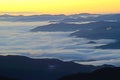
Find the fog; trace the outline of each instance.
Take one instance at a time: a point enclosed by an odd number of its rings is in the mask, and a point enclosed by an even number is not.
[[[66,61],[74,61],[81,64],[91,64],[95,65],[108,64],[113,64],[119,66],[120,58],[119,59],[120,55],[119,54],[120,50],[111,50],[109,49],[105,50],[99,49],[95,49],[96,45],[97,46],[105,45],[109,43],[115,42],[115,40],[108,39],[92,40],[87,39],[83,38],[77,38],[68,36],[73,32],[30,32],[29,30],[34,28],[35,27],[50,24],[49,22],[0,22],[0,54],[3,55],[21,55],[30,57],[35,58],[55,58],[60,59]],[[97,42],[92,44],[91,44],[90,41],[92,41]]]

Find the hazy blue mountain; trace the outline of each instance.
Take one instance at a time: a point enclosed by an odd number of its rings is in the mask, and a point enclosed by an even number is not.
[[[67,75],[80,72],[83,73],[94,71],[94,70],[99,69],[105,67],[109,67],[107,66],[111,67],[112,66],[106,65],[100,66],[96,67],[98,66],[87,65],[83,65],[77,64],[73,62],[64,62],[57,59],[32,59],[27,57],[21,56],[0,56],[0,76],[5,76],[7,77],[16,79],[21,80],[56,80],[61,77]]]
[[[31,30],[32,32],[45,31],[49,31],[53,32],[58,31],[73,31],[82,30],[80,31],[88,30],[88,31],[92,28],[96,28],[96,26],[99,26],[100,29],[101,25],[104,25],[106,27],[109,25],[107,24],[103,24],[106,22],[102,21],[100,22],[96,22],[85,24],[78,24],[64,23],[64,22],[52,24],[47,25],[43,26],[39,26]],[[110,23],[112,22],[108,22],[106,23]]]
[[[120,14],[92,14],[86,13],[82,13],[80,14],[66,15],[60,14],[62,15],[53,15],[47,14],[39,15],[25,16],[21,15],[17,16],[9,15],[8,14],[0,15],[0,21],[23,21],[21,22],[25,21],[27,22],[34,21],[49,21],[64,22],[76,22],[91,21],[96,21],[111,20],[120,21]]]
[[[18,21],[51,21],[60,20],[66,17],[65,15],[34,15],[32,16],[24,16],[24,18],[19,18]]]
[[[52,32],[61,31],[65,32],[66,31],[75,31],[71,34],[70,35],[70,36],[81,37],[91,39],[114,39],[118,41],[120,41],[120,36],[119,38],[120,34],[120,22],[103,21],[97,21],[99,22],[94,22],[83,24],[77,24],[63,23],[49,24],[50,25],[40,26],[35,28],[30,31],[34,32],[43,31],[48,31]],[[113,48],[111,49],[119,48],[120,48],[120,47],[119,43],[116,47],[115,44],[117,43],[113,44],[115,43],[111,44],[110,45],[109,47]],[[108,48],[107,46],[106,48]]]
[[[120,33],[120,22],[111,22],[105,21],[101,21],[99,22],[94,22],[82,25],[79,26],[84,27],[84,29],[81,28],[80,30],[70,35],[73,35],[71,36],[83,37],[93,39],[120,39],[119,37],[120,35],[119,31]]]
[[[8,15],[4,14],[6,15],[1,15],[0,17],[0,21],[19,21],[26,22],[39,21],[55,21],[60,20],[67,17],[68,16],[62,15],[48,15],[50,14],[46,15],[48,14],[44,15],[46,14],[42,15],[38,15],[26,16],[21,15],[17,16]]]
[[[80,29],[80,25],[76,24],[72,24],[62,23],[54,23],[56,24],[51,24],[43,26],[39,26],[31,30],[32,32],[43,31],[75,31]]]
[[[63,22],[78,22],[91,21],[120,21],[120,14],[89,14],[85,15],[76,15],[75,17],[75,15],[64,19],[60,21]]]
[[[120,37],[120,22],[111,22],[103,21],[101,22],[96,22],[85,24],[87,27],[86,29],[81,29],[81,30],[71,34],[72,36],[81,37],[92,39],[114,39],[118,41],[118,42],[107,44],[109,45],[104,45],[96,48],[109,49],[120,49],[120,43],[119,45],[120,39],[119,35]],[[88,27],[89,25],[89,29]]]
[[[80,22],[93,21],[101,21],[96,19],[95,20],[95,16],[91,16],[87,17],[89,16],[83,16],[85,17],[81,16],[79,17],[75,17],[77,18],[71,17],[69,17],[62,20],[59,22]]]
[[[97,22],[93,22],[85,24],[75,24],[61,23],[51,24],[43,26],[40,26],[33,29],[31,31],[35,32],[40,31],[54,31],[52,32],[57,31],[77,31],[73,33],[72,32],[71,36],[81,37],[93,39],[119,39],[120,33],[119,34],[120,29],[119,24],[120,26],[120,22],[114,22],[104,21],[101,21]]]

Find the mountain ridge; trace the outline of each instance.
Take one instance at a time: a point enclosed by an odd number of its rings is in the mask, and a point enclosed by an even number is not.
[[[23,56],[0,56],[0,76],[4,76],[10,78],[21,80],[41,80],[39,79],[46,80],[56,80],[61,77],[67,75],[74,73],[82,72],[83,73],[94,71],[94,70],[99,69],[105,67],[109,67],[107,66],[112,67],[108,65],[97,66],[87,65],[83,65],[72,62],[64,62],[60,60],[56,59],[34,59]]]

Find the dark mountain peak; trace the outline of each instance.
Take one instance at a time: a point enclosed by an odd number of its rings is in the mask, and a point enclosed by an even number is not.
[[[104,64],[101,66],[108,68],[114,68],[116,66],[105,64]]]
[[[95,73],[103,73],[106,74],[104,73],[109,74],[113,74],[115,71],[115,73],[120,72],[120,67],[106,67],[99,69],[95,71],[92,72]]]
[[[7,59],[5,60],[10,59],[22,59],[20,60],[27,59],[31,59],[28,57],[16,55],[8,55],[6,56],[0,56],[0,59]]]

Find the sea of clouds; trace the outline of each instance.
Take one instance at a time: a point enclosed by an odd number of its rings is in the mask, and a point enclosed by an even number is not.
[[[68,36],[73,32],[30,32],[29,30],[39,26],[50,24],[49,22],[10,22],[2,22],[1,20],[0,25],[0,55],[21,55],[30,57],[35,58],[55,58],[60,59],[66,61],[75,61],[76,63],[85,64],[99,65],[106,64],[112,64],[118,66],[120,66],[119,64],[120,62],[120,54],[119,56],[120,51],[119,49],[115,50],[107,49],[95,49],[96,46],[106,45],[107,44],[115,42],[115,40],[107,39],[91,40],[83,38],[77,38]],[[90,41],[92,41],[97,42],[92,44],[91,44]]]

